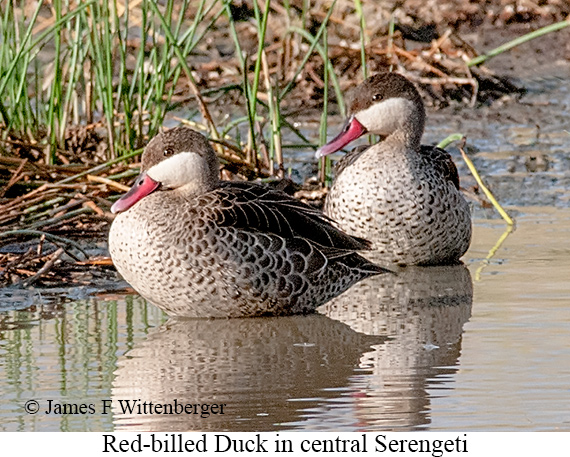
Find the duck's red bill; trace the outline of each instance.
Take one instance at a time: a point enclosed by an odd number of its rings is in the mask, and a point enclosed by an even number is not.
[[[367,132],[367,130],[353,115],[347,122],[339,135],[338,135],[332,140],[317,150],[316,157],[319,158],[335,152],[341,149]]]
[[[159,187],[160,183],[150,178],[145,172],[140,174],[130,190],[112,205],[111,210],[112,213],[117,213],[125,211],[143,198],[151,193]]]

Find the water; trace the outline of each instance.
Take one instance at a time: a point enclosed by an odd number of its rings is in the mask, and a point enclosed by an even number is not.
[[[465,267],[411,269],[401,275],[369,278],[322,308],[317,315],[259,319],[172,321],[139,297],[104,294],[89,299],[82,296],[64,303],[38,292],[0,291],[0,431],[66,430],[326,430],[349,431],[384,430],[570,430],[570,191],[570,135],[566,134],[569,105],[568,79],[550,78],[528,82],[532,90],[523,103],[472,111],[433,113],[425,141],[434,141],[458,130],[469,135],[473,159],[496,195],[518,222],[511,234],[493,210],[474,205],[474,242],[464,259]],[[185,415],[146,415],[122,413],[120,400],[162,403],[202,404]],[[51,400],[52,410],[61,403],[84,405],[85,414],[46,414]],[[457,155],[463,187],[469,188],[474,184]],[[26,414],[24,404],[33,399],[39,402],[38,414]],[[535,123],[542,124],[538,138]]]

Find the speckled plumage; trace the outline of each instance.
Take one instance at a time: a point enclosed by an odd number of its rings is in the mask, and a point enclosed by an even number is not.
[[[351,123],[356,118],[364,133],[375,133],[382,136],[383,140],[367,148],[359,148],[346,156],[339,163],[336,178],[326,199],[324,212],[336,222],[340,228],[350,234],[368,239],[373,243],[373,249],[388,262],[413,265],[455,264],[467,250],[471,239],[471,221],[469,207],[460,190],[457,170],[449,154],[443,150],[433,146],[425,146],[420,143],[424,127],[425,112],[422,100],[414,86],[402,76],[392,72],[372,76],[349,94],[348,104]],[[328,154],[335,148],[329,148]]]
[[[159,135],[145,149],[141,173],[153,174],[153,167],[164,159],[163,150],[172,155],[193,150],[208,164],[207,169],[216,171],[201,185],[189,184],[171,189],[164,186],[146,196],[116,217],[110,230],[109,247],[116,268],[141,295],[171,315],[195,317],[230,317],[301,313],[311,311],[361,279],[384,271],[354,252],[369,247],[366,241],[347,235],[333,226],[316,210],[280,192],[256,184],[218,181],[216,156],[204,137],[187,128],[178,128]]]

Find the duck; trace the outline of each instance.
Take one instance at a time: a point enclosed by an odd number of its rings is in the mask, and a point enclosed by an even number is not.
[[[375,259],[382,259],[389,265],[448,265],[458,263],[470,246],[472,231],[470,208],[461,191],[457,169],[449,153],[435,146],[421,144],[426,118],[424,103],[414,84],[401,74],[389,72],[375,74],[347,93],[347,120],[341,132],[332,140],[317,150],[316,157],[322,157],[342,149],[356,139],[366,134],[380,135],[380,141],[367,147],[357,147],[342,158],[337,164],[336,175],[324,204],[324,214],[333,219],[339,228],[349,234],[371,241]]]
[[[183,125],[158,134],[147,145],[142,156],[140,173],[131,189],[111,206],[111,211],[116,215],[109,231],[109,251],[113,262],[120,275],[144,298],[171,316],[197,318],[249,317],[308,313],[339,294],[361,279],[388,271],[364,258],[357,252],[371,248],[369,241],[343,233],[319,210],[271,187],[250,182],[219,180],[219,162],[211,145],[203,135]]]

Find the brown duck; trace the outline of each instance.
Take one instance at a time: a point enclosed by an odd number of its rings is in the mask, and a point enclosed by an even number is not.
[[[219,165],[215,153],[205,137],[189,128],[175,128],[157,136],[149,143],[143,154],[141,172],[131,190],[113,205],[112,211],[117,214],[109,233],[109,250],[117,270],[142,296],[171,315],[194,317],[230,317],[287,314],[309,312],[337,295],[359,280],[386,271],[360,256],[356,251],[370,248],[367,241],[346,234],[332,225],[320,212],[285,194],[264,186],[243,182],[225,182],[219,180]]]
[[[394,73],[381,73],[369,78],[347,94],[349,118],[342,132],[334,139],[317,151],[317,158],[339,150],[362,135],[369,133],[381,136],[381,141],[367,148],[359,148],[348,154],[339,162],[336,177],[325,202],[324,212],[336,222],[339,228],[352,235],[368,239],[374,244],[375,256],[388,262],[407,265],[436,265],[457,263],[469,247],[472,233],[470,210],[459,188],[459,179],[456,167],[449,154],[440,148],[421,144],[425,120],[425,109],[419,93],[411,82],[401,75]]]

